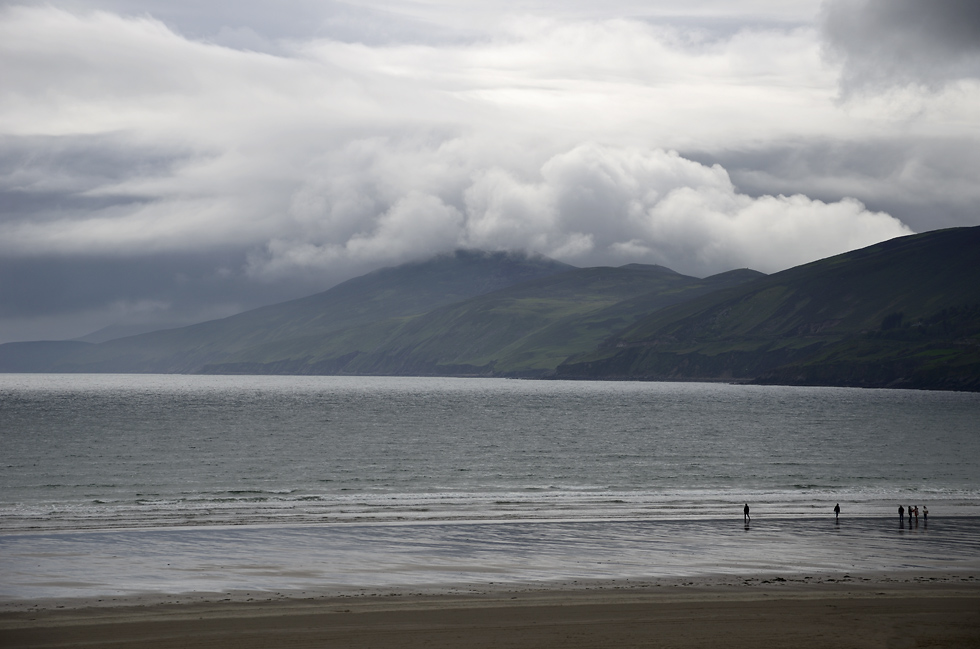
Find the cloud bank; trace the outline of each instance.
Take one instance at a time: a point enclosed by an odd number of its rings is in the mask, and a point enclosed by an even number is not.
[[[5,281],[0,287],[0,339],[84,334],[96,324],[144,319],[193,320],[307,294],[363,272],[459,247],[526,249],[578,265],[658,263],[698,277],[742,266],[770,272],[931,226],[907,208],[941,197],[949,225],[964,217],[978,186],[970,152],[978,132],[967,116],[980,92],[968,85],[919,100],[913,113],[873,98],[842,109],[837,100],[839,69],[828,65],[820,30],[797,14],[774,12],[777,3],[748,3],[721,15],[718,2],[687,3],[697,15],[682,15],[683,3],[663,4],[676,16],[641,16],[644,3],[618,3],[627,17],[599,14],[593,4],[505,3],[505,11],[477,3],[471,15],[440,3],[367,3],[357,9],[341,3],[295,3],[295,13],[258,32],[270,8],[259,3],[242,4],[239,23],[225,23],[228,6],[212,2],[196,24],[181,3],[148,4],[141,15],[122,0],[96,10],[14,5],[0,10],[0,261]],[[884,165],[882,154],[913,160],[897,142],[917,142],[918,166]]]
[[[392,148],[387,142],[374,148],[367,170],[356,177],[356,185],[332,182],[304,188],[293,206],[295,218],[310,226],[297,229],[295,236],[276,238],[251,259],[249,270],[257,275],[295,273],[298,267],[320,266],[326,268],[349,261],[415,258],[455,247],[472,247],[493,250],[528,249],[579,265],[620,264],[634,262],[658,263],[686,273],[701,275],[747,266],[770,272],[911,232],[888,214],[871,212],[855,199],[826,203],[800,195],[750,197],[737,191],[723,168],[705,166],[668,151],[584,144],[550,158],[532,174],[521,174],[504,167],[481,168],[472,164],[472,157],[437,149],[422,157],[390,159]],[[399,185],[399,171],[405,164],[430,171],[413,176],[410,186],[385,194],[384,189]],[[337,179],[338,171],[327,166],[316,177]],[[351,156],[345,151],[334,162],[343,167]],[[458,165],[454,174],[446,173],[454,159]]]

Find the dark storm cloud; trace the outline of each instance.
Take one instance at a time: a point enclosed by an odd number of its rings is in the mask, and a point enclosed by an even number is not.
[[[859,90],[878,90],[894,86],[917,84],[934,90],[953,80],[980,76],[980,3],[975,0],[832,0],[825,5],[822,18],[822,28],[829,55],[842,63],[841,89],[845,97]]]

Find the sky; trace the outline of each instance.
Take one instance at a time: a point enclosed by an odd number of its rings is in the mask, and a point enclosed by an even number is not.
[[[577,266],[655,263],[698,277],[745,266],[768,273],[905,234],[980,223],[980,4],[972,0],[469,0],[369,0],[351,3],[327,0],[59,0],[0,2],[0,341],[77,338],[107,325],[183,325],[314,293],[370,270],[461,248],[538,252]]]

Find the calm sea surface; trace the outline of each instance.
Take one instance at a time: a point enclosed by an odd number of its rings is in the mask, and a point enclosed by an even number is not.
[[[566,585],[608,579],[618,582],[716,574],[747,579],[761,575],[938,572],[973,581],[980,567],[980,394],[691,384],[557,382],[424,378],[0,375],[0,607],[56,606],[66,598],[84,602],[137,594],[164,597],[240,598],[382,593],[394,588],[440,592],[532,584]],[[929,521],[898,523],[899,504],[929,506]],[[743,524],[742,505],[752,504],[752,524]],[[837,501],[844,511],[838,523],[830,512]]]
[[[826,516],[838,501],[847,516],[896,517],[898,504],[927,505],[932,516],[980,516],[980,394],[684,383],[562,382],[434,378],[99,375],[0,375],[0,532],[239,524],[429,521],[740,519],[742,503],[749,501],[757,518]]]

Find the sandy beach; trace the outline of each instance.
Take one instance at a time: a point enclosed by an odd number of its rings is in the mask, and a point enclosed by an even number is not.
[[[980,571],[976,542],[977,519],[964,517],[910,530],[880,519],[852,520],[819,534],[819,522],[766,520],[747,528],[722,521],[527,523],[398,525],[140,530],[15,534],[0,537],[0,647],[226,647],[234,649],[257,647],[717,647],[910,647],[980,647]]]
[[[219,602],[206,595],[164,604],[160,598],[127,597],[110,601],[63,600],[9,607],[0,615],[0,647],[227,647],[237,649],[257,647],[537,647],[861,647],[980,647],[980,580],[975,576],[906,573],[897,575],[734,579],[724,578],[633,583],[599,582],[575,587],[475,591],[467,593],[415,594],[394,591],[347,597],[321,596],[302,598],[280,594],[232,593]]]

